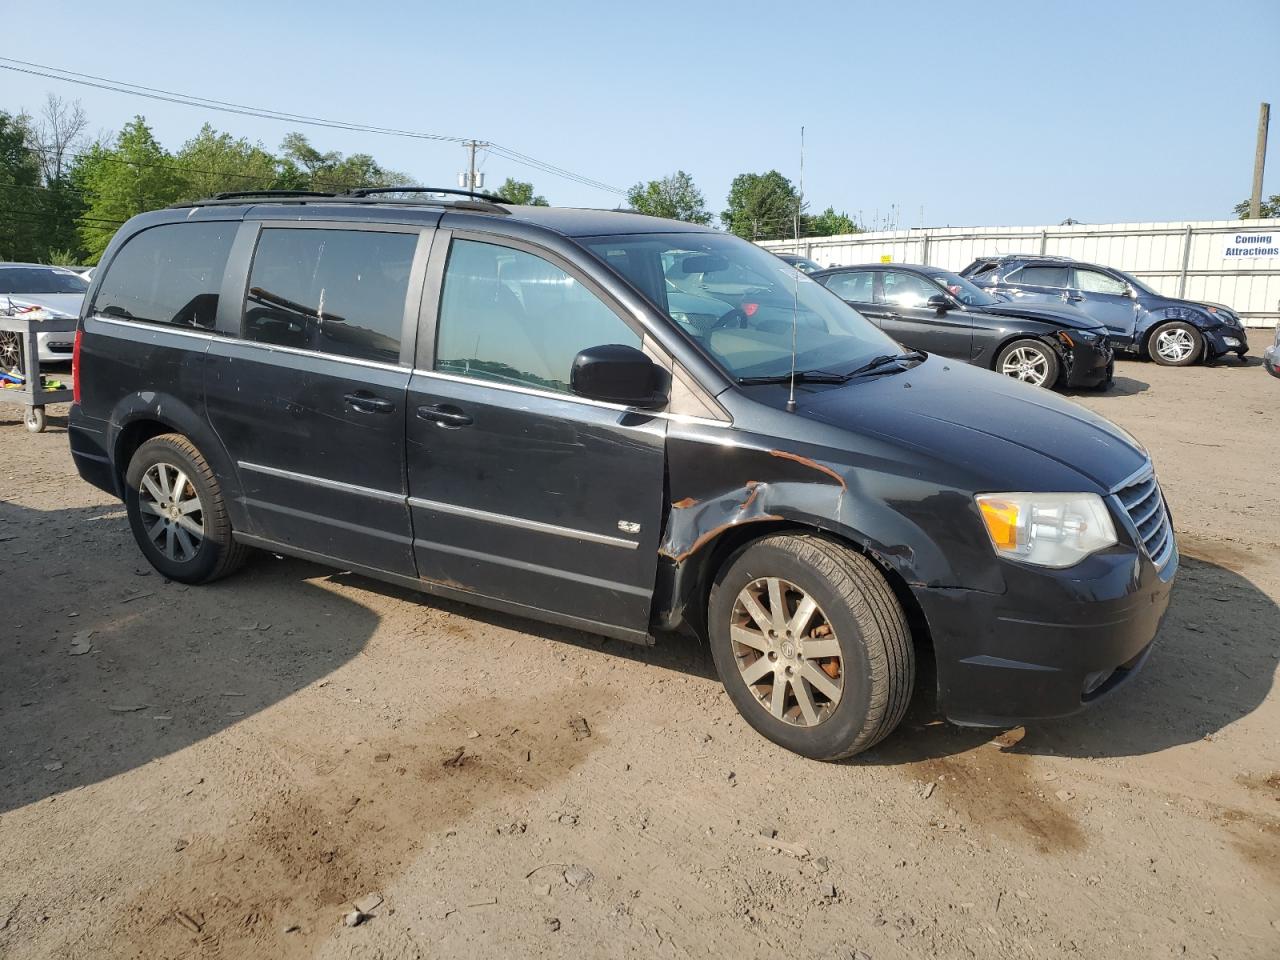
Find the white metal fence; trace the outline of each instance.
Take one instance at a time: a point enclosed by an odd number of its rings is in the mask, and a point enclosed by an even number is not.
[[[1280,319],[1280,219],[1055,226],[1009,226],[913,229],[761,243],[775,252],[797,252],[828,266],[886,261],[930,264],[945,269],[960,270],[977,257],[1001,253],[1053,254],[1101,264],[1130,272],[1164,295],[1223,303],[1237,311],[1248,326],[1275,326]],[[1252,248],[1234,243],[1241,234],[1271,236],[1267,244]],[[1269,251],[1275,255],[1256,256]]]

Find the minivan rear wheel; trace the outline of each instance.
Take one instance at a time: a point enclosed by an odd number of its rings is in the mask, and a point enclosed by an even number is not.
[[[719,677],[739,712],[761,735],[794,752],[813,759],[834,760],[860,753],[885,737],[902,721],[914,684],[915,660],[905,613],[883,575],[868,558],[836,542],[814,535],[775,535],[746,545],[724,566],[713,585],[708,604],[708,634]]]
[[[125,478],[125,503],[134,538],[152,566],[169,579],[192,584],[206,583],[230,574],[244,562],[249,548],[234,541],[218,481],[208,463],[188,438],[179,434],[165,434],[143,442],[131,458]]]

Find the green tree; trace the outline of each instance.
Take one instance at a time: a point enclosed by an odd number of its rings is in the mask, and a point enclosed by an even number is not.
[[[782,239],[793,235],[796,215],[803,214],[800,197],[792,182],[774,169],[763,174],[745,173],[733,178],[727,200],[727,208],[720,215],[724,226],[736,235],[749,239]]]
[[[39,164],[31,147],[31,128],[26,116],[16,116],[0,111],[0,260],[36,261],[40,250],[40,226],[42,219]]]
[[[206,122],[196,136],[186,142],[177,152],[175,159],[185,181],[187,192],[186,199],[196,199],[222,192],[270,189],[275,187],[279,173],[277,158],[258,144],[253,144],[243,138],[235,139],[230,133],[219,132]]]
[[[632,209],[643,214],[705,225],[711,222],[712,214],[705,209],[705,201],[702,193],[696,186],[691,176],[681,169],[662,179],[635,184],[628,192],[627,200]]]
[[[359,187],[376,187],[410,185],[410,180],[405,174],[381,167],[369,154],[355,154],[345,157],[338,151],[321,152],[312,146],[305,135],[296,132],[287,135],[281,145],[280,182],[292,184],[289,188],[338,192]]]
[[[497,188],[497,194],[513,204],[539,206],[549,206],[548,202],[544,196],[534,194],[534,187],[532,183],[518,180],[509,177]]]
[[[142,212],[173,204],[190,192],[180,164],[160,146],[143,118],[138,115],[122,129],[112,145],[96,144],[77,158],[72,167],[72,182],[86,195],[87,205],[80,228],[80,235],[89,262],[96,263],[113,235],[113,227]]]
[[[861,232],[855,222],[844,211],[837,213],[833,207],[829,206],[817,215],[803,217],[801,228],[803,233],[808,236],[828,236],[850,234]]]
[[[1272,194],[1269,199],[1264,197],[1260,206],[1260,217],[1265,218],[1275,218],[1280,217],[1280,194]],[[1246,200],[1236,205],[1233,209],[1237,219],[1250,219],[1250,201]]]

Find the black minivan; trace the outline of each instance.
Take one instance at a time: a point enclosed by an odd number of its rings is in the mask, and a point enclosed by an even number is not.
[[[829,290],[755,245],[710,229],[620,212],[514,206],[481,197],[397,199],[359,190],[344,195],[227,195],[130,219],[102,257],[77,332],[70,448],[82,477],[122,498],[141,551],[167,578],[203,584],[234,571],[253,547],[315,560],[432,593],[642,643],[681,627],[707,638],[725,689],[746,720],[766,737],[809,758],[847,757],[876,743],[900,722],[912,693],[918,651],[934,651],[940,707],[957,724],[988,725],[1071,714],[1121,684],[1144,662],[1166,609],[1178,559],[1171,523],[1148,455],[1129,435],[1077,405],[992,372],[903,349]],[[698,294],[679,293],[681,277],[697,275]]]

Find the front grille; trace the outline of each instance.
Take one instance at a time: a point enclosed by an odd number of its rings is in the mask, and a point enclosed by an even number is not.
[[[1163,570],[1172,555],[1174,547],[1174,535],[1162,495],[1153,472],[1147,471],[1138,479],[1116,490],[1115,495],[1136,530],[1145,550],[1158,570]]]

